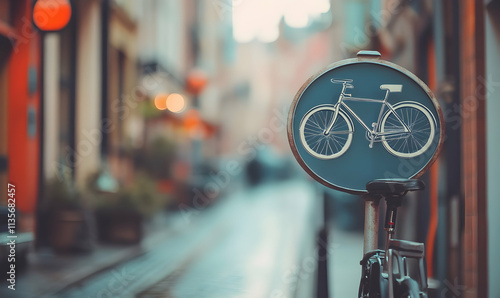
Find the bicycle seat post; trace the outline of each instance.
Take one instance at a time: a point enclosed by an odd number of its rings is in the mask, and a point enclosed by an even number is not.
[[[403,194],[391,196],[385,196],[387,208],[385,216],[384,230],[386,231],[386,243],[385,247],[386,257],[388,254],[389,243],[392,238],[395,232],[397,215],[397,208],[401,206],[403,196],[407,193],[403,193]]]

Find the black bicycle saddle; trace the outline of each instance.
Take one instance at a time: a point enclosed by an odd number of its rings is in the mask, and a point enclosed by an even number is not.
[[[371,181],[366,184],[366,189],[370,194],[379,195],[386,197],[401,196],[405,195],[408,191],[412,191],[421,190],[425,189],[425,185],[422,180],[414,179],[377,179]]]

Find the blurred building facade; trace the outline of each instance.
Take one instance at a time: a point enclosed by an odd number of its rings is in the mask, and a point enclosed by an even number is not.
[[[136,87],[137,42],[136,21],[125,5],[112,1],[73,1],[73,19],[63,31],[44,34],[44,76],[44,102],[45,106],[43,151],[45,155],[43,166],[45,180],[53,178],[75,180],[76,184],[83,187],[89,175],[105,167],[111,167],[115,173],[120,173],[119,153],[127,138],[125,113],[130,114],[129,108],[124,105],[124,98]]]

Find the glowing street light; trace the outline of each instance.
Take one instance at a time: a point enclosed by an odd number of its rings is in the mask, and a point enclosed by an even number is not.
[[[185,100],[183,96],[177,93],[173,93],[168,96],[166,100],[166,108],[170,111],[175,113],[179,113],[183,111],[186,105],[186,104]]]
[[[71,4],[69,0],[37,0],[34,4],[32,14],[32,20],[35,26],[40,30],[45,32],[58,31],[63,29],[69,22],[71,18],[72,12]]]
[[[155,97],[154,102],[155,107],[159,110],[163,110],[167,109],[167,101],[168,95],[163,93],[160,93]]]

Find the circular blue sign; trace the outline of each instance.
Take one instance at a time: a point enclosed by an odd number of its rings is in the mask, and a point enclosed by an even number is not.
[[[395,64],[378,59],[379,54],[375,52],[375,56],[358,55],[358,58],[344,60],[333,64],[312,77],[304,84],[295,97],[288,116],[288,136],[291,149],[300,165],[315,179],[328,187],[354,194],[366,193],[365,183],[375,179],[390,178],[415,178],[421,175],[437,157],[443,142],[444,134],[443,116],[438,103],[431,91],[423,82],[410,72]]]

